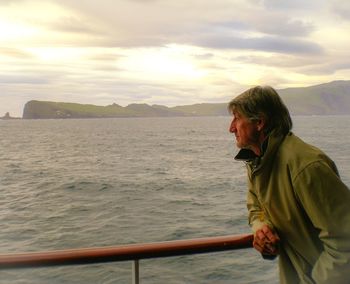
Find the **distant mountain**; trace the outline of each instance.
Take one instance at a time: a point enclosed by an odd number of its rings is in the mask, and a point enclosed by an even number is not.
[[[131,104],[127,106],[124,108],[132,112],[137,116],[157,117],[158,116],[183,116],[183,113],[177,111],[168,107],[159,105],[152,105],[152,106],[145,104]]]
[[[100,118],[123,117],[143,117],[176,116],[211,116],[228,115],[227,103],[219,103],[213,104],[207,103],[170,107],[159,105],[135,104],[131,104],[125,107],[115,104],[104,106],[99,106],[88,104],[67,103],[61,102],[39,101],[32,100],[26,103],[23,113],[23,118],[28,119],[69,118]],[[288,107],[292,115],[331,115],[350,114],[350,81],[334,81],[329,83],[308,87],[282,89],[278,91],[284,101]]]
[[[227,103],[217,104],[199,104],[184,106],[179,106],[170,108],[166,106],[159,105],[135,104],[131,104],[125,107],[115,104],[107,106],[99,106],[87,104],[67,103],[61,102],[39,101],[33,100],[26,103],[24,108],[23,115],[23,119],[39,119],[62,118],[101,118],[124,117],[155,117],[178,116],[208,116],[227,115]]]
[[[89,104],[85,104],[69,103],[60,102],[40,101],[33,100],[26,103],[23,112],[23,119],[38,119],[61,118],[99,118],[121,116],[130,116],[134,115],[134,113],[116,104],[111,105],[107,106],[97,106]]]
[[[227,107],[227,103],[202,103],[200,104],[189,105],[181,106],[177,106],[172,108],[172,109],[177,111],[188,116],[214,116],[227,115],[228,113]]]
[[[350,81],[333,81],[333,82],[307,87],[282,89],[278,91],[286,105],[287,105],[291,113],[297,115],[333,115],[350,114]]]

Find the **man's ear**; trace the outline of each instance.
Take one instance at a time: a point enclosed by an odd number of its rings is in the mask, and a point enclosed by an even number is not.
[[[265,127],[266,125],[266,119],[264,115],[260,115],[260,119],[258,120],[257,121],[257,129],[258,131],[262,131]]]

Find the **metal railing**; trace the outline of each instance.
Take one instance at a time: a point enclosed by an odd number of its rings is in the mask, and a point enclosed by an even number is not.
[[[253,235],[247,234],[245,235],[236,235],[180,240],[162,242],[139,244],[135,244],[106,247],[72,249],[42,252],[3,254],[0,255],[0,270],[7,269],[37,267],[57,266],[70,265],[77,265],[97,263],[124,261],[132,261],[133,284],[139,284],[139,260],[144,259],[185,255],[223,251],[247,248],[252,247]]]

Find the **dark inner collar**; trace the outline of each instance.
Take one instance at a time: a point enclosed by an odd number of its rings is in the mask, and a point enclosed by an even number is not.
[[[241,149],[235,157],[235,160],[246,161],[251,161],[257,158],[261,158],[265,153],[268,145],[268,138],[266,138],[263,142],[261,146],[261,155],[259,156],[255,154],[252,150],[248,149]]]

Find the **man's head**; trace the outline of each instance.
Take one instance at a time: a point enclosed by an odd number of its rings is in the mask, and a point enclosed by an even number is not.
[[[232,114],[237,113],[244,116],[252,121],[256,121],[262,119],[265,121],[264,132],[267,134],[274,130],[279,134],[284,135],[290,131],[292,127],[292,121],[289,112],[287,108],[278,94],[271,86],[257,86],[252,88],[251,88],[236,97],[229,103],[228,108]]]
[[[275,130],[276,134],[281,135],[287,134],[292,129],[292,121],[288,110],[277,93],[272,87],[266,86],[258,86],[249,89],[233,99],[228,106],[229,111],[233,114],[234,118],[231,124],[230,131],[236,135],[237,145],[240,148],[247,148],[258,152],[262,142],[271,131]]]

